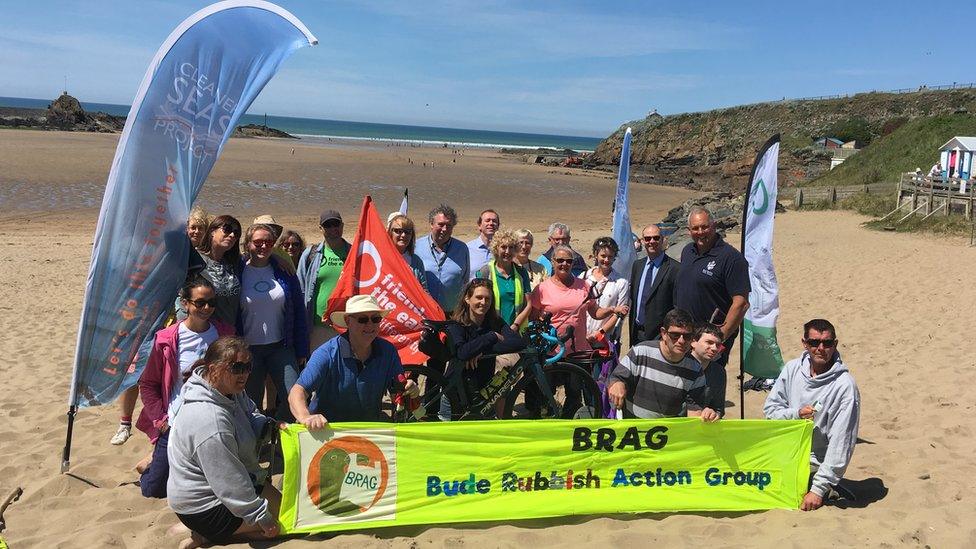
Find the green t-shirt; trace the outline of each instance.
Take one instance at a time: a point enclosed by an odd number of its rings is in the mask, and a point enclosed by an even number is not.
[[[323,242],[322,247],[322,260],[317,275],[315,289],[316,314],[312,322],[316,325],[323,325],[322,316],[328,308],[328,300],[336,286],[349,250],[349,244],[344,242],[338,254]]]

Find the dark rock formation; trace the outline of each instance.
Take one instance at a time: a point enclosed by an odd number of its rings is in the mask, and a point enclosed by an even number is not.
[[[299,139],[299,138],[280,130],[263,125],[253,124],[238,126],[231,137],[273,137],[280,138]]]
[[[0,126],[52,130],[97,132],[104,133],[120,132],[124,128],[125,117],[115,116],[100,112],[88,113],[84,110],[77,99],[64,92],[60,97],[51,103],[47,109],[0,108]]]

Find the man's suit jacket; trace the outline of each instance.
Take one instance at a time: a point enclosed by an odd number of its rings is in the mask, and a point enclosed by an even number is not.
[[[631,311],[629,317],[630,346],[635,345],[641,341],[635,339],[636,324],[639,323],[644,326],[645,339],[652,339],[658,336],[664,317],[674,306],[674,298],[675,284],[679,268],[679,262],[665,254],[663,261],[649,292],[645,292],[644,296],[643,319],[635,319],[639,308],[637,300],[640,289],[641,277],[648,260],[646,256],[636,261],[633,266],[630,281]]]

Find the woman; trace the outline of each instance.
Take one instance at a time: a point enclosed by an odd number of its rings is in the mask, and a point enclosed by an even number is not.
[[[592,255],[595,265],[581,276],[590,286],[595,287],[597,292],[600,296],[597,300],[597,304],[602,307],[618,307],[629,306],[630,302],[629,291],[629,281],[616,271],[611,268],[620,249],[617,244],[611,237],[602,237],[593,242]],[[611,341],[615,342],[619,341],[622,320],[616,315],[612,315],[605,320],[587,319],[586,336],[591,343],[599,339],[604,335]]]
[[[205,265],[201,274],[213,284],[215,291],[215,308],[212,319],[231,325],[236,324],[240,303],[240,264],[241,258],[239,244],[241,233],[241,226],[238,220],[228,215],[222,215],[214,218],[211,222],[199,250]],[[186,316],[186,309],[178,308],[177,319],[182,321]]]
[[[241,270],[240,314],[237,329],[250,346],[254,369],[246,388],[248,396],[260,406],[264,399],[265,377],[270,376],[277,393],[267,407],[277,409],[280,418],[288,422],[292,419],[287,405],[282,402],[297,379],[300,366],[304,365],[309,353],[304,301],[297,276],[281,267],[280,262],[288,261],[273,253],[274,231],[270,226],[263,224],[249,226],[244,237],[249,258]]]
[[[402,214],[391,215],[388,225],[388,233],[391,239],[411,269],[425,291],[428,291],[426,276],[423,261],[414,252],[416,239],[414,223],[410,218]]]
[[[277,242],[276,248],[282,250],[292,261],[292,265],[297,269],[298,262],[306,246],[305,242],[301,235],[295,231],[289,230],[284,230]]]
[[[530,258],[534,240],[533,234],[528,229],[520,229],[514,232],[517,243],[516,253],[514,259],[515,263],[522,267],[529,275],[531,290],[534,290],[544,280],[548,277],[548,272],[544,266]]]
[[[514,263],[516,244],[515,234],[510,231],[505,230],[496,232],[490,243],[490,250],[493,256],[489,263],[475,273],[475,278],[485,279],[491,282],[490,286],[493,291],[493,306],[502,320],[515,331],[519,331],[520,325],[514,322],[517,316],[524,309],[526,302],[526,297],[531,290],[529,274],[521,267]]]
[[[447,325],[446,330],[453,345],[452,354],[457,359],[466,363],[463,376],[468,386],[475,390],[481,390],[488,384],[497,367],[506,368],[516,363],[519,358],[517,352],[525,348],[525,342],[511,327],[498,316],[494,304],[494,299],[491,281],[481,278],[477,278],[468,282],[462,290],[461,297],[453,315],[454,322]],[[450,417],[450,407],[445,408],[446,400],[442,400],[442,417]],[[482,360],[482,355],[498,355]],[[496,415],[500,416],[500,409]],[[497,233],[493,239],[498,238]]]
[[[267,484],[261,494],[262,473],[257,456],[258,441],[269,424],[269,419],[259,413],[244,391],[251,368],[251,356],[245,341],[237,337],[221,337],[209,346],[203,359],[198,362],[181,392],[182,403],[172,417],[168,453],[170,469],[167,490],[169,506],[191,531],[191,537],[182,542],[181,548],[196,548],[207,542],[224,544],[235,540],[251,540],[272,538],[278,535],[277,513],[281,495]]]
[[[553,326],[561,326],[561,336],[569,325],[574,327],[573,339],[568,342],[567,352],[591,350],[586,337],[586,315],[599,320],[603,320],[615,314],[622,318],[630,309],[626,306],[600,307],[595,300],[586,301],[589,291],[589,285],[583,280],[572,275],[572,267],[576,253],[565,244],[553,247],[552,258],[554,270],[553,275],[545,280],[530,294],[529,305],[519,316],[517,321],[520,325],[527,317],[536,319],[547,313],[551,313]]]
[[[192,208],[188,217],[186,233],[194,249],[199,248],[202,244],[210,222],[209,217],[205,211],[198,206]]]
[[[135,426],[148,435],[154,447],[148,469],[144,465],[140,485],[144,497],[166,498],[166,483],[169,469],[166,455],[169,432],[169,411],[177,406],[176,402],[185,378],[190,374],[192,365],[203,356],[209,346],[221,336],[234,335],[234,327],[217,321],[210,320],[214,310],[214,289],[211,283],[202,277],[196,277],[181,288],[179,295],[182,307],[189,312],[186,319],[156,332],[152,348],[145,368],[139,380],[138,389],[144,405]]]

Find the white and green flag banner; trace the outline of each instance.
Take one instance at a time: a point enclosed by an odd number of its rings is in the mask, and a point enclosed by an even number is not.
[[[776,323],[779,313],[779,290],[772,259],[773,229],[777,195],[777,173],[780,138],[778,134],[768,140],[761,150],[752,171],[743,218],[743,234],[742,251],[748,262],[751,287],[749,306],[742,326],[742,364],[745,372],[757,377],[777,378],[783,366],[783,361],[776,335]]]

